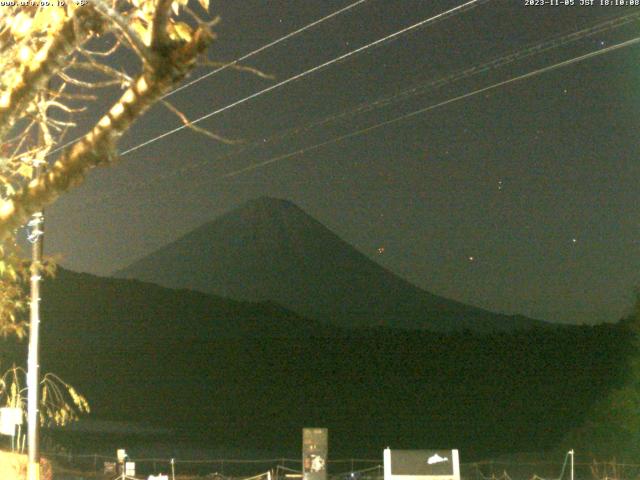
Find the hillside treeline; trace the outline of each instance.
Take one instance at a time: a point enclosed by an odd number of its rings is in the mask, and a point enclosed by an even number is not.
[[[178,442],[189,440],[240,456],[246,451],[299,456],[302,427],[329,427],[332,458],[360,456],[379,458],[382,448],[460,448],[466,461],[513,452],[548,450],[562,445],[567,433],[584,425],[607,394],[633,384],[637,365],[633,335],[624,325],[564,326],[506,333],[476,334],[468,332],[449,334],[381,328],[344,330],[301,317],[274,304],[238,302],[185,290],[171,290],[136,281],[101,278],[61,271],[55,281],[45,281],[41,341],[42,371],[54,371],[87,396],[92,406],[91,418],[136,422],[170,428],[174,433],[161,439]],[[25,358],[24,347],[5,343],[1,360],[4,365]],[[64,438],[75,443],[74,449],[92,450],[109,441],[104,435],[90,441]]]

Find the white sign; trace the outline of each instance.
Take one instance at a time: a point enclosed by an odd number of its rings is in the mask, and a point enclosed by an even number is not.
[[[153,476],[155,475],[150,475],[148,478],[148,480],[168,480],[168,475],[164,475],[160,474],[161,475]]]
[[[125,475],[130,476],[135,476],[135,462],[126,462],[125,465]]]
[[[16,408],[5,407],[0,409],[0,433],[6,435],[15,436],[15,425],[22,425],[23,416],[22,409]]]
[[[384,450],[384,480],[460,480],[459,455],[458,450],[392,450],[388,448]]]

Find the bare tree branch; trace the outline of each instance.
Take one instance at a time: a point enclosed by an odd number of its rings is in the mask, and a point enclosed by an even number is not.
[[[157,3],[151,31],[151,46],[154,51],[161,52],[169,46],[171,42],[167,31],[167,27],[169,20],[171,11],[171,7],[173,0],[157,0]]]
[[[147,47],[139,36],[130,26],[128,21],[116,10],[110,6],[103,0],[91,0],[99,12],[117,25],[138,55],[148,63],[153,64],[156,60],[155,56],[152,50]]]
[[[9,200],[0,202],[0,241],[4,240],[16,228],[23,224],[30,215],[51,203],[63,192],[81,183],[88,170],[96,166],[111,164],[116,158],[115,145],[119,137],[152,105],[163,95],[170,90],[192,70],[198,57],[206,48],[211,38],[207,29],[199,28],[195,33],[191,41],[171,49],[170,54],[162,57],[162,61],[155,69],[143,73],[87,135],[78,142],[64,150],[61,156],[47,173],[32,181]]]
[[[264,79],[270,80],[274,80],[276,78],[273,74],[268,74],[254,67],[243,65],[236,62],[238,61],[226,62],[228,63],[216,61],[206,60],[199,63],[203,66],[209,66],[217,68],[223,67],[238,71],[249,73],[257,76]]]
[[[89,57],[87,62],[75,62],[70,67],[71,69],[75,69],[99,72],[109,78],[120,80],[120,83],[129,85],[132,81],[131,77],[125,73],[109,66],[98,62]]]
[[[94,81],[91,82],[83,81],[71,76],[64,72],[59,72],[58,74],[63,80],[69,84],[89,89],[99,89],[104,88],[111,87],[115,85],[119,85],[121,82],[118,80]]]
[[[4,138],[24,112],[37,93],[45,87],[50,78],[60,70],[66,57],[81,43],[87,40],[92,32],[102,32],[106,25],[102,18],[97,15],[94,8],[76,8],[73,16],[69,18],[44,46],[40,49],[29,64],[25,65],[12,87],[0,95],[0,139]]]
[[[90,50],[82,47],[78,47],[78,51],[83,54],[90,56],[107,57],[113,54],[120,47],[121,43],[121,39],[117,38],[113,46],[107,50],[101,51]]]
[[[186,116],[186,115],[169,102],[165,100],[161,100],[162,104],[173,113],[180,118],[180,119],[186,127],[196,132],[204,135],[214,140],[219,141],[223,143],[230,144],[239,144],[243,141],[229,139],[220,135],[200,127],[191,123],[191,122]]]

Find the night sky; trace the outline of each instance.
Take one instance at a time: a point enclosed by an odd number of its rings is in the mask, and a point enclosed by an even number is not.
[[[631,307],[633,286],[640,285],[640,165],[637,157],[640,150],[640,43],[474,96],[389,125],[230,177],[225,175],[266,160],[332,139],[519,75],[640,36],[640,20],[436,88],[428,87],[389,105],[307,129],[306,125],[431,81],[613,18],[640,12],[640,7],[598,6],[526,6],[524,0],[497,0],[413,31],[203,121],[198,125],[246,144],[226,145],[185,129],[124,156],[117,167],[93,171],[83,186],[63,197],[47,211],[46,254],[62,254],[62,266],[105,276],[248,200],[263,195],[289,199],[383,266],[434,293],[499,312],[516,313],[557,322],[588,323],[618,320]],[[273,80],[227,69],[171,96],[169,100],[193,119],[463,2],[426,0],[370,0],[245,62],[275,76]],[[211,11],[222,19],[210,59],[230,61],[349,4],[356,0],[212,0]],[[175,116],[158,105],[121,141],[121,152],[181,124]],[[80,127],[88,128],[101,110],[97,107],[82,118]],[[96,107],[106,106],[119,92],[107,92]],[[130,69],[130,58],[116,57],[113,62]],[[212,66],[196,70],[194,78],[212,70]],[[278,139],[289,128],[298,133]]]

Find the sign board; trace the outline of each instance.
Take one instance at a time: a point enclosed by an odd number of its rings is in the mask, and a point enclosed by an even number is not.
[[[15,434],[15,429],[16,425],[21,425],[23,420],[23,413],[21,408],[4,407],[0,409],[0,433],[5,435],[14,436]]]
[[[168,475],[165,475],[161,474],[156,476],[154,475],[150,475],[147,480],[168,480]]]
[[[126,460],[127,456],[125,449],[118,449],[117,452],[117,458],[118,462],[122,463],[123,462]]]
[[[125,475],[128,476],[134,476],[136,475],[135,470],[135,462],[125,462]]]
[[[116,462],[112,462],[106,461],[103,464],[103,473],[106,474],[115,474],[116,472]]]
[[[328,451],[328,430],[325,428],[303,428],[302,460],[303,470],[303,480],[326,480],[327,476],[327,472],[326,467]]]
[[[460,480],[459,455],[458,450],[392,450],[388,448],[384,450],[384,480]]]

